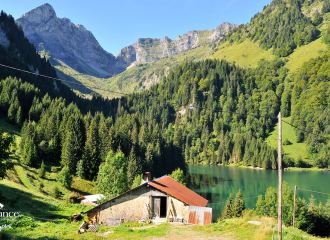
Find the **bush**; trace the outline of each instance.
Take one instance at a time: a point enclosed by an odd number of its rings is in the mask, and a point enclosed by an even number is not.
[[[78,198],[82,196],[82,195],[77,192],[70,192],[70,193],[67,198],[67,202],[70,203],[80,203],[80,200]]]
[[[68,167],[66,165],[57,176],[56,179],[56,180],[62,184],[66,189],[70,189],[71,188],[72,180],[72,176],[70,175],[70,171]]]
[[[51,167],[51,172],[56,173],[59,171],[59,168],[54,166]]]
[[[295,159],[295,166],[298,167],[303,167],[304,165],[304,163],[301,156],[299,156],[299,157]]]
[[[292,158],[287,156],[283,156],[283,163],[284,167],[294,167],[295,165],[295,163]]]
[[[291,142],[286,138],[283,142],[283,145],[291,145],[293,143]]]
[[[42,192],[43,192],[44,184],[43,182],[38,182],[38,186],[37,186],[39,191]]]
[[[55,198],[60,198],[60,197],[62,194],[57,186],[56,186],[52,189],[51,196]]]
[[[46,170],[45,169],[45,165],[43,161],[42,160],[41,168],[39,170],[39,174],[37,175],[41,178],[44,178],[45,176]]]
[[[313,165],[319,168],[326,168],[328,167],[328,163],[326,159],[322,160],[321,158],[316,158],[313,163]]]

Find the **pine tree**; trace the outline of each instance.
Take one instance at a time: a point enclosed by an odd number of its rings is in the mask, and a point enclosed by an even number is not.
[[[16,116],[16,124],[19,126],[21,126],[23,119],[22,110],[21,106],[19,106]]]
[[[242,211],[245,209],[243,197],[241,190],[240,188],[236,195],[233,207],[233,217],[238,217],[242,216]]]
[[[109,132],[110,128],[108,124],[108,120],[104,121],[100,124],[99,132],[100,142],[100,157],[102,161],[105,161],[106,158],[108,153],[111,149],[109,148],[111,147],[110,142],[110,136]]]
[[[85,178],[91,180],[96,176],[101,162],[99,150],[99,139],[98,135],[97,126],[96,124],[93,120],[90,125],[88,130],[84,153],[83,158],[85,170],[84,168],[85,176]]]
[[[15,123],[16,121],[16,114],[18,110],[18,109],[15,103],[11,103],[11,104],[8,111],[8,118],[10,122]]]
[[[70,171],[68,167],[66,165],[57,176],[56,179],[56,180],[62,184],[66,189],[70,189],[71,188],[72,180],[72,176],[70,175]]]
[[[133,182],[133,181],[137,175],[141,173],[142,169],[141,170],[141,166],[137,159],[134,146],[131,149],[130,156],[129,154],[128,161],[127,173],[128,185],[131,186]]]
[[[45,173],[46,173],[44,161],[43,160],[39,171],[39,176],[40,178],[44,178],[45,177]]]
[[[78,161],[76,170],[76,174],[79,178],[84,179],[85,179],[84,163],[83,160],[79,160],[81,161]]]
[[[226,203],[225,207],[222,213],[222,219],[226,219],[234,217],[233,216],[233,199],[232,194],[231,192],[226,202]]]
[[[76,167],[75,158],[75,150],[74,148],[75,144],[74,137],[73,133],[69,132],[69,133],[67,136],[63,145],[61,157],[62,161],[61,162],[62,166],[68,166],[71,173],[75,173],[72,171],[74,171]]]
[[[33,140],[34,139],[27,139],[24,145],[24,150],[22,156],[22,162],[27,165],[30,166],[35,166],[35,165],[37,161],[37,151],[36,146]]]

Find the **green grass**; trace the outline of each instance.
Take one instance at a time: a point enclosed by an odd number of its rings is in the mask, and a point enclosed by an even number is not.
[[[105,80],[108,84],[109,89],[115,91],[121,91],[125,93],[130,93],[134,91],[137,91],[149,88],[152,83],[154,83],[153,78],[160,80],[164,76],[166,76],[170,69],[173,69],[185,60],[190,61],[198,61],[204,58],[210,51],[209,47],[205,45],[206,46],[199,47],[186,52],[183,52],[174,56],[164,58],[158,61],[140,64],[133,66],[129,68],[125,71],[108,79]],[[112,94],[113,98],[120,95]]]
[[[60,187],[63,194],[62,199],[56,199],[49,195],[50,190],[56,183],[56,172],[50,172],[52,165],[46,162],[46,169],[47,171],[45,179],[37,178],[38,170],[22,165],[16,164],[15,169],[8,171],[7,178],[3,180],[0,180],[1,202],[9,211],[19,211],[21,216],[21,226],[7,229],[3,229],[0,233],[0,239],[151,239],[157,238],[176,239],[190,238],[207,239],[215,239],[221,237],[228,239],[270,239],[274,228],[276,238],[276,220],[271,218],[259,217],[254,215],[236,219],[230,219],[209,225],[203,226],[178,226],[167,223],[159,225],[150,225],[134,223],[124,223],[118,227],[98,226],[98,233],[91,233],[77,234],[76,232],[84,219],[78,221],[70,222],[69,217],[76,213],[88,210],[94,206],[86,206],[83,210],[81,204],[71,204],[66,202],[66,198],[70,191]],[[297,229],[283,227],[283,239],[320,239],[309,235]],[[92,182],[75,178],[71,190],[88,193],[90,194],[95,193]],[[247,222],[250,220],[257,220],[262,222],[261,226],[252,225]],[[45,186],[43,191],[39,191],[36,187],[41,180]],[[12,126],[1,123],[4,130],[9,132]],[[1,219],[0,226],[7,220]],[[11,220],[16,223],[19,219]],[[291,120],[286,118],[287,121]],[[12,157],[18,157],[14,155]]]
[[[295,159],[300,156],[301,156],[303,160],[308,162],[311,163],[309,158],[308,158],[306,149],[307,147],[306,143],[298,143],[296,142],[296,138],[295,131],[293,127],[284,122],[282,122],[282,143],[287,139],[293,144],[289,145],[282,145],[282,151],[283,151],[285,155],[287,155],[292,158]],[[275,147],[273,148],[278,148],[278,124],[276,124],[274,129],[266,139],[266,141],[269,145]],[[288,118],[283,118],[283,120],[290,123],[291,119],[291,117],[286,117]]]
[[[272,235],[274,234],[274,239],[277,239],[277,220],[273,218],[268,217],[264,217],[252,216],[253,217],[248,217],[227,219],[210,225],[198,226],[194,226],[193,229],[200,232],[204,234],[203,235],[211,237],[213,235],[220,235],[226,238],[233,239],[242,240],[249,239],[253,240],[256,239],[260,240],[267,239],[272,239]],[[282,226],[282,239],[310,239],[314,240],[318,239],[322,239],[324,238],[314,237],[298,229],[292,227],[288,227]],[[250,221],[260,221],[262,225],[254,225],[247,222]]]
[[[302,64],[312,58],[314,58],[320,55],[326,51],[328,49],[326,44],[322,43],[321,39],[320,38],[316,40],[307,45],[302,46],[295,49],[293,53],[288,57],[288,61],[285,66],[292,72],[296,71]]]
[[[267,60],[271,60],[275,58],[273,54],[271,49],[267,51],[259,47],[258,44],[253,42],[247,39],[240,43],[234,43],[230,46],[228,42],[221,44],[215,52],[207,57],[211,59],[215,58],[224,59],[230,62],[235,61],[236,64],[244,68],[255,67],[257,66],[259,60],[263,59]]]
[[[25,188],[26,186],[27,188],[32,190],[38,192],[38,189],[32,184],[27,175],[28,174],[31,172],[29,171],[25,168],[25,171],[22,166],[18,165],[18,163],[16,163],[15,167],[16,173],[17,171],[18,176],[23,184],[24,184]]]

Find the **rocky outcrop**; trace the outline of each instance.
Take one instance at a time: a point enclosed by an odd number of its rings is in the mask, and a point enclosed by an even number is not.
[[[114,74],[118,74],[134,64],[156,61],[200,46],[204,43],[208,43],[217,40],[222,34],[237,26],[234,24],[228,23],[224,23],[218,26],[215,30],[191,31],[173,40],[167,37],[160,39],[142,38],[133,44],[122,49],[116,57],[104,50],[99,44],[91,32],[81,25],[74,25],[68,18],[58,18],[52,6],[48,4],[44,4],[25,14],[17,20],[17,24],[21,25],[27,38],[35,45],[38,51],[46,50],[52,57],[61,61],[80,72],[99,77],[111,76]]]
[[[223,23],[216,27],[212,34],[211,33],[210,39],[213,41],[217,40],[221,35],[227,32],[236,27],[238,26],[235,24],[230,23],[226,22]]]
[[[115,57],[111,54],[105,51],[99,44],[91,32],[81,25],[74,25],[68,18],[57,18],[56,13],[50,4],[44,4],[25,14],[16,21],[18,25],[21,25],[27,38],[35,45],[38,51],[45,49],[55,58],[64,62],[80,72],[84,72],[91,75],[100,76],[109,76],[118,72],[114,67]]]
[[[8,48],[10,44],[10,41],[7,39],[6,34],[1,28],[0,26],[0,44],[6,48]]]
[[[178,36],[175,40],[172,40],[167,37],[160,39],[142,38],[132,45],[122,49],[116,58],[118,66],[127,67],[131,64],[150,62],[156,61],[166,57],[172,56],[199,46],[203,43],[209,43],[216,40],[223,34],[232,29],[236,27],[237,25],[226,22],[221,24],[214,30],[197,31],[193,30],[182,36]]]

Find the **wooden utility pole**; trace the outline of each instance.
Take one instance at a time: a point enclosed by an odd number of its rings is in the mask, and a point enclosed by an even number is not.
[[[293,213],[293,227],[295,227],[295,212],[296,198],[296,194],[297,186],[295,186],[294,194],[294,198]]]
[[[279,181],[279,185],[278,212],[278,240],[282,240],[282,132],[281,117],[281,113],[279,113],[278,118],[279,135],[278,138],[278,165]]]

